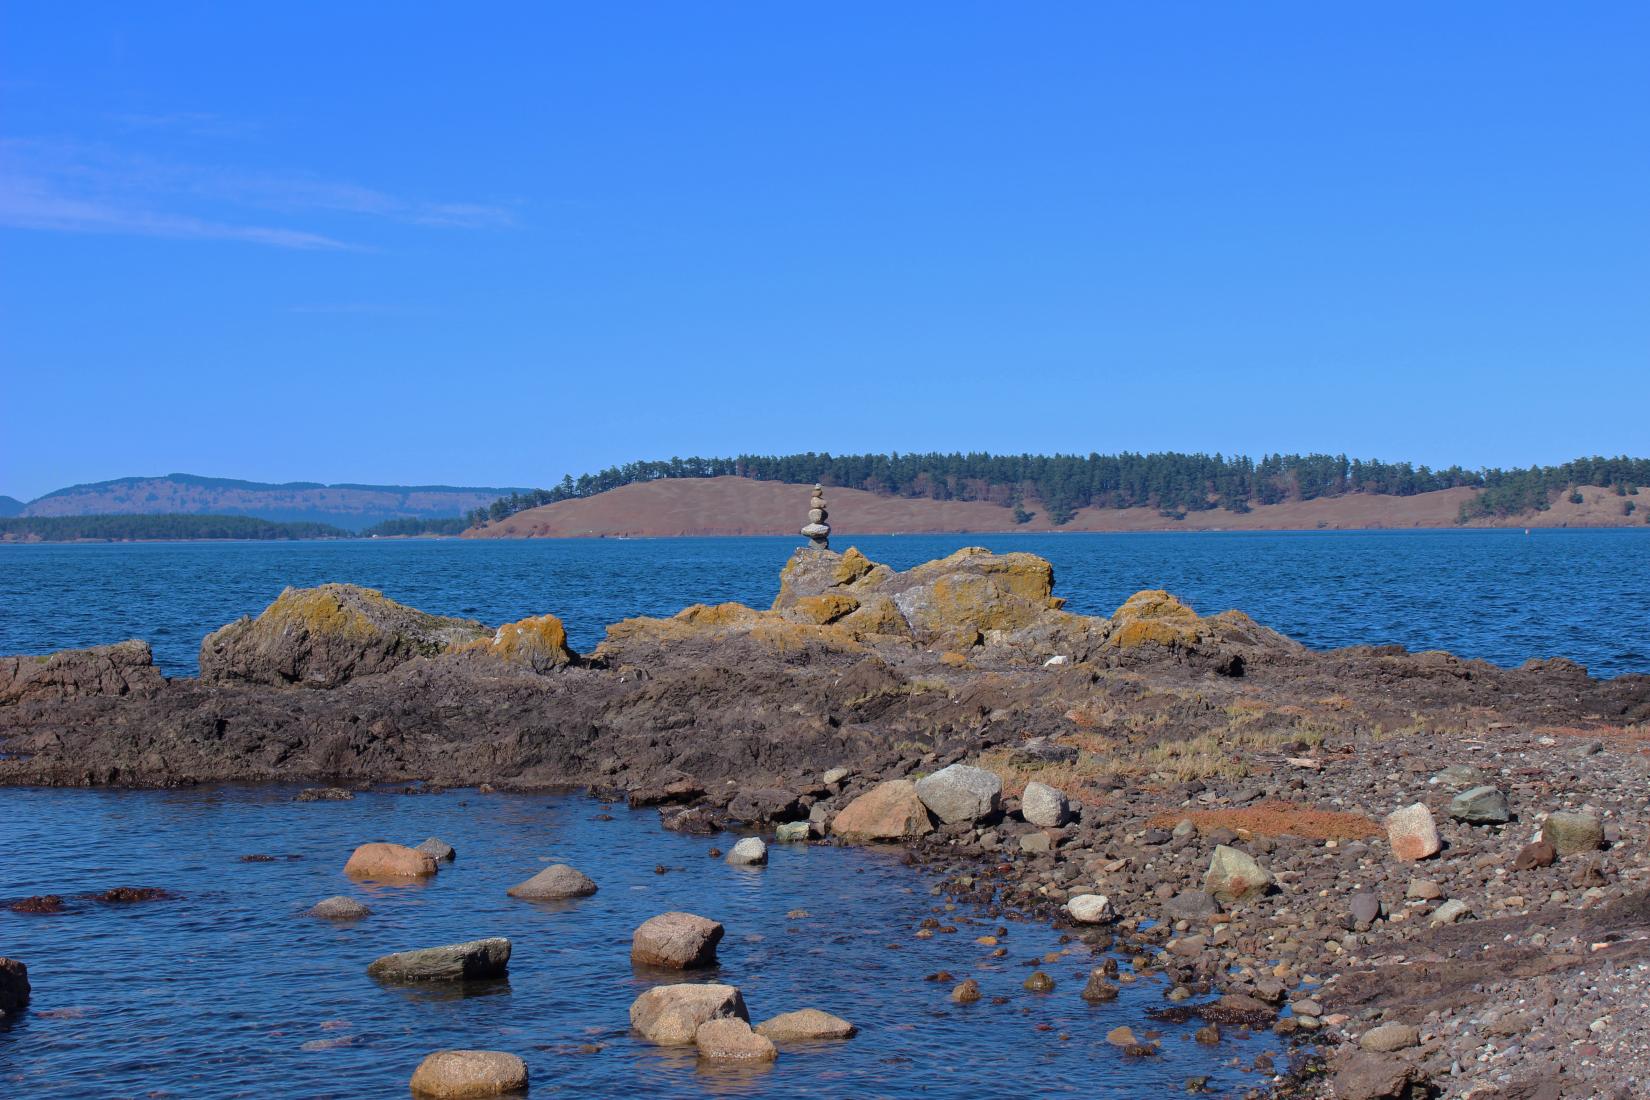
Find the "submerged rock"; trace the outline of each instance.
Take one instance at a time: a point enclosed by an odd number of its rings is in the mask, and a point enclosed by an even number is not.
[[[334,920],[351,920],[363,918],[371,914],[372,910],[364,904],[346,896],[338,895],[321,900],[308,910],[307,915],[318,918]]]
[[[676,969],[686,969],[714,965],[716,961],[716,948],[724,933],[724,926],[718,922],[691,913],[672,911],[650,918],[637,928],[633,935],[631,958],[635,964]]]
[[[907,780],[893,780],[882,783],[854,799],[831,822],[831,831],[835,834],[855,841],[897,840],[920,836],[931,832],[934,826],[927,807],[918,795],[915,784]]]
[[[710,983],[681,983],[654,987],[644,992],[633,1001],[629,1011],[630,1025],[651,1042],[662,1045],[684,1045],[694,1043],[698,1027],[712,1019],[735,1018],[748,1024],[749,1016],[739,989],[730,985]]]
[[[19,1012],[28,1005],[31,995],[31,987],[28,979],[27,966],[20,961],[0,956],[0,1017]]]
[[[857,1033],[857,1028],[846,1020],[818,1009],[808,1008],[777,1015],[757,1025],[758,1033],[777,1043],[848,1039]]]
[[[984,769],[958,763],[944,768],[915,782],[915,792],[924,805],[943,823],[972,822],[996,811],[1002,787],[1001,779],[994,773]]]
[[[255,619],[246,616],[215,631],[203,640],[198,657],[203,682],[235,681],[276,686],[295,685],[333,687],[362,676],[385,672],[415,658],[432,656],[464,644],[488,639],[492,634],[477,621],[431,615],[392,601],[376,591],[349,584],[327,584],[311,589],[287,588]]]
[[[542,870],[530,878],[508,889],[508,896],[531,900],[556,900],[589,896],[597,892],[598,888],[595,882],[577,870],[565,864],[554,864]]]
[[[409,1086],[413,1095],[448,1100],[497,1096],[526,1091],[529,1081],[528,1068],[520,1057],[505,1052],[473,1050],[443,1050],[428,1055],[413,1074]]]
[[[425,852],[394,843],[373,842],[358,846],[345,864],[344,873],[352,877],[376,879],[412,879],[430,876],[437,872],[436,858]]]
[[[781,843],[795,843],[807,841],[810,837],[811,827],[809,822],[791,822],[779,824],[776,829],[776,840]]]
[[[511,953],[511,942],[507,938],[496,937],[462,943],[388,954],[374,961],[367,969],[368,975],[382,980],[405,982],[432,981],[481,980],[501,977],[506,973]]]
[[[440,862],[450,862],[456,859],[456,850],[450,845],[438,838],[432,837],[420,843],[414,850],[428,855]]]

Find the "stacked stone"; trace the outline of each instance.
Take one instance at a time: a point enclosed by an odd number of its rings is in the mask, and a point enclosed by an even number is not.
[[[827,522],[828,516],[822,485],[816,484],[813,488],[813,494],[810,502],[809,523],[802,528],[800,533],[807,536],[815,549],[828,550],[830,529]]]

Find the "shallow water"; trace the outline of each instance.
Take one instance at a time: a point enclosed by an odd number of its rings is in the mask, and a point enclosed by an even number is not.
[[[577,796],[362,793],[351,802],[294,804],[290,789],[215,788],[172,792],[0,790],[0,820],[5,821],[0,899],[44,893],[75,895],[121,885],[164,886],[178,899],[113,906],[77,899],[64,915],[0,914],[0,953],[25,960],[35,992],[32,1008],[0,1036],[0,1095],[38,1097],[357,1097],[401,1095],[422,1055],[447,1046],[512,1050],[529,1062],[534,1095],[943,1096],[1022,1093],[1125,1097],[1182,1092],[1188,1076],[1209,1075],[1216,1096],[1240,1092],[1265,1080],[1224,1064],[1278,1047],[1269,1034],[1198,1046],[1188,1026],[1153,1025],[1144,1010],[1165,1004],[1161,982],[1143,978],[1111,1005],[1089,1006],[1077,996],[1088,968],[1101,961],[1083,946],[1046,970],[1059,984],[1050,995],[1025,993],[1026,961],[1062,947],[1049,927],[1011,921],[1001,961],[973,939],[998,927],[971,906],[944,913],[931,876],[901,865],[892,851],[772,844],[766,869],[735,869],[706,853],[735,839],[686,837],[661,830],[655,813],[608,806]],[[631,969],[628,936],[643,919],[672,908],[699,912],[726,924],[719,970],[692,974],[740,986],[754,1020],[810,1005],[847,1017],[862,1030],[846,1043],[788,1048],[770,1070],[705,1070],[690,1051],[655,1048],[628,1032],[628,1004],[660,976]],[[497,935],[514,941],[508,981],[459,987],[379,985],[363,971],[380,953]],[[455,845],[459,858],[425,886],[359,885],[340,873],[354,844],[380,838],[415,844],[433,834]],[[588,871],[601,887],[594,897],[556,905],[516,901],[503,892],[550,862],[566,862]],[[1162,1027],[1162,1057],[1130,1060],[1104,1042],[1108,1029]],[[337,924],[300,915],[313,901],[340,892],[364,900],[375,912],[360,922]],[[971,1007],[951,1004],[948,983],[922,980],[940,969],[978,978],[986,998]],[[912,935],[930,914],[956,925],[956,934]],[[277,862],[240,862],[248,853],[282,856]]]
[[[1034,552],[1048,558],[1071,611],[1108,615],[1137,589],[1167,587],[1205,613],[1235,607],[1313,647],[1397,643],[1416,650],[1438,648],[1511,666],[1533,657],[1568,656],[1601,676],[1650,671],[1650,530],[1521,530],[898,536],[834,536],[837,548],[857,545],[873,558],[904,569],[967,545]],[[586,651],[600,640],[604,626],[628,615],[670,615],[691,603],[731,600],[767,607],[777,589],[779,571],[799,540],[790,537],[643,540],[481,540],[49,545],[0,545],[0,653],[41,653],[138,637],[153,643],[158,663],[170,675],[193,675],[201,636],[240,615],[258,613],[286,586],[348,581],[380,589],[393,598],[431,612],[472,616],[492,625],[550,611],[565,619],[574,646]]]

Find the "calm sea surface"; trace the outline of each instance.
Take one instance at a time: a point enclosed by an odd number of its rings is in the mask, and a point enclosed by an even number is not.
[[[1038,553],[1054,563],[1058,593],[1073,611],[1106,615],[1139,588],[1166,587],[1205,613],[1235,607],[1313,647],[1395,642],[1414,649],[1440,648],[1513,666],[1531,657],[1562,656],[1579,661],[1601,676],[1650,671],[1650,529],[1500,531],[1008,535],[836,537],[838,548],[856,545],[875,559],[902,569],[967,545]],[[201,636],[242,614],[256,614],[286,586],[352,581],[429,612],[472,616],[492,625],[550,611],[565,619],[574,646],[588,651],[600,640],[604,626],[628,615],[669,615],[691,603],[733,600],[766,607],[776,591],[778,572],[799,540],[790,537],[649,540],[386,541],[45,545],[0,545],[0,654],[46,652],[137,637],[149,640],[168,674],[194,674]]]
[[[734,837],[693,838],[662,831],[653,812],[610,809],[583,797],[362,794],[349,803],[294,804],[291,789],[219,789],[167,792],[0,790],[0,900],[55,891],[74,909],[59,915],[0,914],[0,953],[26,960],[35,992],[32,1008],[0,1034],[0,1097],[399,1097],[423,1055],[448,1046],[511,1050],[528,1061],[535,1095],[910,1097],[1028,1094],[1127,1097],[1182,1094],[1187,1077],[1207,1075],[1216,1095],[1235,1095],[1266,1080],[1228,1064],[1278,1047],[1271,1034],[1229,1036],[1214,1049],[1192,1042],[1192,1025],[1154,1025],[1144,1010],[1167,1004],[1159,978],[1124,986],[1120,1001],[1091,1007],[1079,998],[1083,975],[1102,960],[1083,945],[1053,964],[1037,960],[1064,947],[1046,925],[1010,922],[1002,960],[973,940],[1000,927],[969,906],[947,912],[929,877],[876,850],[772,845],[767,868],[738,869],[706,854]],[[655,1048],[628,1032],[628,1005],[661,976],[631,969],[629,934],[644,919],[672,908],[698,912],[725,923],[719,970],[688,976],[739,985],[755,1021],[801,1007],[819,1007],[857,1023],[861,1034],[844,1043],[785,1049],[772,1069],[716,1071],[700,1067],[691,1050]],[[381,953],[501,934],[514,942],[508,980],[451,987],[379,985],[364,970]],[[425,886],[362,886],[340,873],[354,844],[377,838],[415,844],[431,834],[454,844],[459,858]],[[571,862],[599,881],[598,894],[571,903],[541,904],[506,898],[505,890],[553,861]],[[315,900],[343,892],[374,908],[362,921],[341,925],[300,915]],[[1130,1060],[1104,1041],[1110,1028],[1161,1029],[1162,1056]],[[70,897],[119,885],[164,886],[178,899],[113,906]],[[985,999],[967,1007],[949,1002],[950,983],[923,980],[941,969],[979,980]],[[1034,961],[1058,983],[1049,995],[1022,990]],[[913,935],[930,915],[957,928],[922,940]],[[241,862],[248,853],[282,857],[274,862]]]

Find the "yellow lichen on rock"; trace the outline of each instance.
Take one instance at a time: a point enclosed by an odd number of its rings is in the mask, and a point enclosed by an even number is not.
[[[487,652],[508,662],[542,672],[571,663],[577,657],[568,645],[565,627],[558,617],[547,614],[500,626],[491,639],[481,639],[463,646],[463,650]]]
[[[887,596],[875,595],[859,605],[858,609],[845,617],[838,624],[858,637],[876,635],[909,638],[912,629],[895,602]]]
[[[1113,629],[1107,643],[1119,649],[1130,649],[1145,645],[1156,645],[1168,648],[1191,648],[1203,637],[1202,621],[1191,608],[1165,590],[1143,590],[1130,597],[1111,617]]]
[[[819,595],[798,598],[786,614],[790,618],[819,625],[836,622],[859,608],[859,601],[851,596],[839,593],[827,593]]]
[[[876,565],[856,548],[850,547],[842,556],[832,572],[833,582],[838,585],[852,585],[872,571]]]

